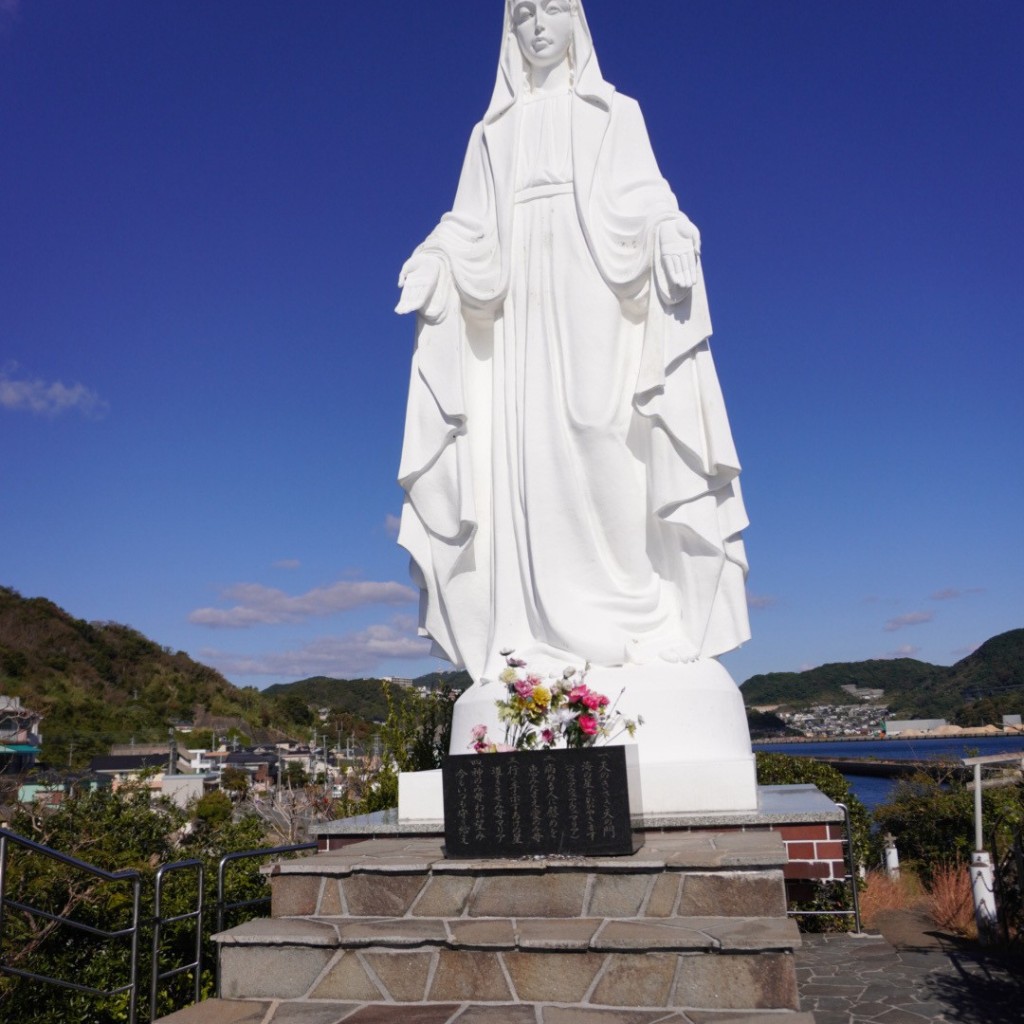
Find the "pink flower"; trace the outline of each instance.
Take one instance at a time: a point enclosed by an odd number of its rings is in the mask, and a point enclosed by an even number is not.
[[[507,665],[513,668],[522,668],[526,666],[525,660],[509,657],[506,660]]]
[[[586,707],[592,710],[596,710],[603,706],[607,703],[607,699],[601,695],[590,691],[583,698],[583,702]]]
[[[578,719],[578,724],[582,732],[589,736],[593,736],[597,734],[598,730],[598,723],[596,719],[589,715],[581,715]]]
[[[550,746],[554,741],[554,732],[549,728],[541,730],[541,738],[543,743]]]
[[[581,684],[573,688],[570,692],[568,698],[569,703],[578,703],[584,700],[589,691],[589,690],[586,686]]]
[[[533,695],[534,685],[529,678],[525,680],[517,680],[514,684],[514,689],[519,696],[524,699],[529,699]]]
[[[471,735],[474,740],[483,740],[486,736],[487,730],[487,726],[483,724],[478,724],[472,728]]]

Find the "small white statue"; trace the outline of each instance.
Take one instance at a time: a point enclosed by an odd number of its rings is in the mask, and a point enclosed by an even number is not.
[[[741,533],[747,522],[738,483],[739,466],[707,340],[711,330],[700,260],[700,237],[659,172],[639,107],[602,78],[581,0],[507,1],[499,70],[491,104],[471,135],[454,206],[401,270],[399,312],[418,313],[400,483],[406,492],[399,541],[411,553],[413,578],[421,588],[420,631],[434,642],[434,652],[467,669],[475,682],[497,679],[505,664],[501,649],[512,649],[533,668],[560,670],[567,664],[677,666],[728,652],[749,638],[744,582],[746,565]],[[452,752],[465,750],[463,737],[453,737]]]

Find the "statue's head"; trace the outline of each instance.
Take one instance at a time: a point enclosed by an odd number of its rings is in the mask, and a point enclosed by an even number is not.
[[[607,109],[615,89],[603,80],[596,57],[584,8],[584,0],[505,0],[505,21],[496,85],[484,119],[487,124],[493,122],[514,106],[528,82],[530,69],[550,69],[567,60],[571,67],[572,90],[580,97]]]
[[[525,61],[533,67],[546,68],[558,65],[568,57],[573,38],[574,0],[511,0],[511,26]]]

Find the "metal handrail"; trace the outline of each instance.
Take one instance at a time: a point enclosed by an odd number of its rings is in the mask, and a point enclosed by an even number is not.
[[[835,910],[791,910],[787,912],[790,917],[821,916],[853,916],[855,923],[855,932],[859,935],[862,931],[862,924],[856,873],[855,855],[852,837],[852,824],[849,808],[845,804],[837,802],[836,806],[842,809],[844,816],[845,838],[841,840],[845,847],[845,859],[848,872],[843,881],[849,883],[852,895],[851,901],[852,905],[851,909]]]
[[[190,971],[194,973],[194,1002],[200,1002],[201,990],[204,890],[204,868],[201,860],[192,859],[161,866],[158,870],[155,878],[150,997],[150,1020],[156,1020],[158,988],[159,983]],[[195,918],[195,958],[192,962],[161,972],[159,968],[161,932],[164,925]],[[161,912],[164,877],[174,872],[185,870],[197,870],[197,897],[195,908],[185,913],[165,918]]]
[[[129,996],[129,1011],[128,1024],[137,1024],[139,935],[141,899],[141,874],[132,868],[111,873],[79,859],[44,846],[6,829],[0,829],[0,945],[2,945],[6,917],[5,910],[9,907],[107,939],[131,936],[130,977],[128,984],[111,990],[103,990],[19,969],[0,961],[0,972],[11,975],[93,995],[109,997],[127,992]],[[6,897],[7,859],[9,846],[12,844],[110,883],[130,883],[133,891],[131,923],[127,928],[110,931],[102,930],[30,906]]]
[[[303,844],[298,844],[230,853],[223,856],[218,863],[216,917],[216,933],[223,931],[226,912],[252,906],[270,903],[270,896],[228,903],[224,899],[225,872],[228,864],[242,860],[318,849],[318,842],[308,842]],[[221,984],[219,958],[216,973],[215,993],[219,998]]]

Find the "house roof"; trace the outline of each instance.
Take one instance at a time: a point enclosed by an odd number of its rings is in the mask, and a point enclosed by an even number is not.
[[[279,756],[275,753],[255,753],[233,752],[228,755],[226,759],[226,764],[233,765],[276,764]]]
[[[165,768],[168,763],[168,754],[143,754],[141,755],[112,755],[95,757],[91,761],[89,767],[90,771],[99,772],[114,772],[137,771],[149,768]]]

